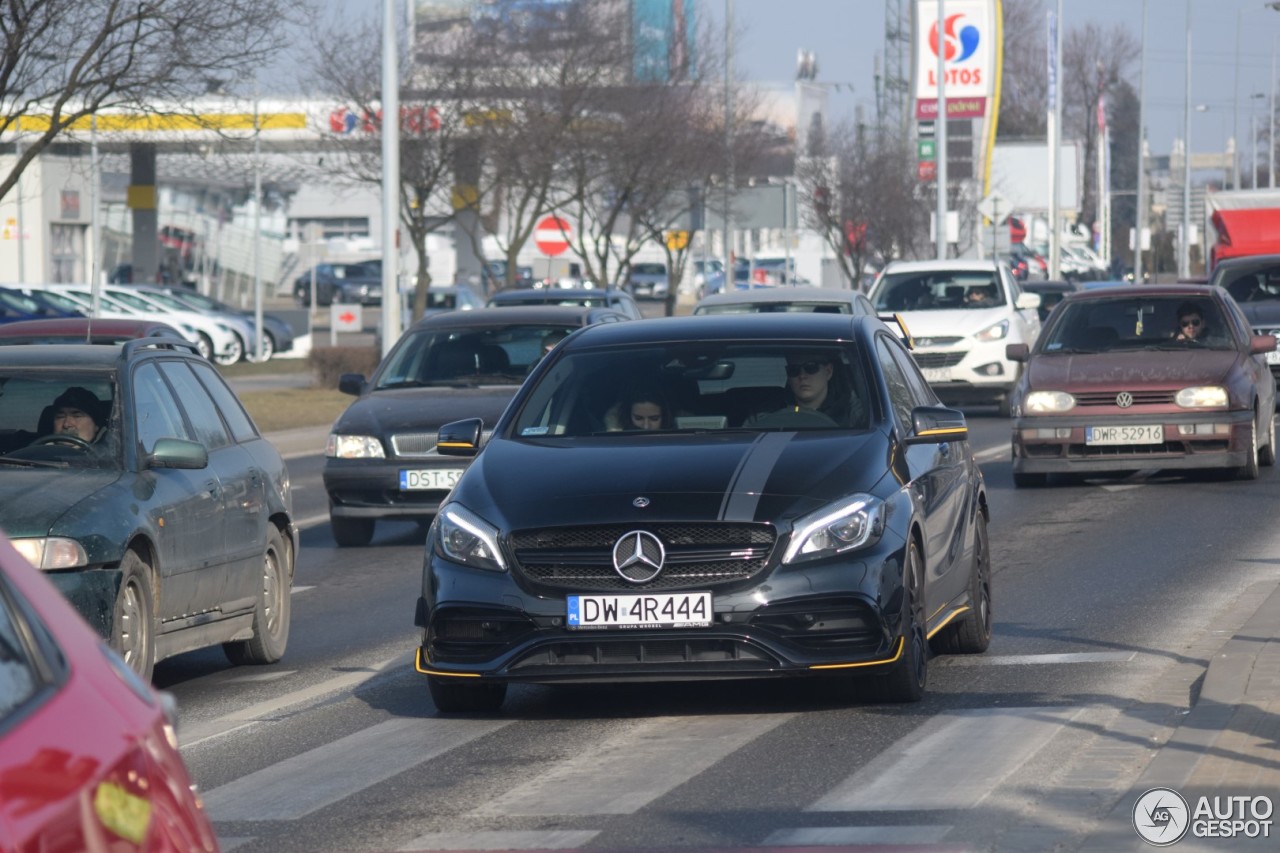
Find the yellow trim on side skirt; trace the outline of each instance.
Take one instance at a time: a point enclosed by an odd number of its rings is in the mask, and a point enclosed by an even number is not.
[[[853,663],[813,665],[809,668],[815,670],[838,669],[843,669],[873,666],[888,664],[896,662],[902,655],[905,644],[905,637],[900,637],[897,649],[892,657],[885,659]]]
[[[417,672],[429,675],[470,678],[480,678],[480,674],[472,673],[446,672],[425,668],[422,662],[423,656],[423,651],[420,646],[416,651],[415,658],[415,668]]]
[[[957,616],[972,609],[967,605],[963,605],[956,609],[946,617],[943,621],[927,634],[927,639],[931,639],[935,634],[951,622]]]

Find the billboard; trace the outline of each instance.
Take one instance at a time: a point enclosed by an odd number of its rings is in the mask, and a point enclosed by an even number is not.
[[[696,68],[694,64],[696,27],[695,14],[695,0],[632,0],[633,76],[635,80],[645,82],[665,82],[696,77]]]
[[[939,50],[943,51],[948,118],[977,118],[986,115],[988,103],[994,96],[998,79],[999,14],[995,0],[945,0],[945,16],[941,33],[939,29],[937,0],[917,0],[914,44],[916,116],[921,119],[937,118]]]

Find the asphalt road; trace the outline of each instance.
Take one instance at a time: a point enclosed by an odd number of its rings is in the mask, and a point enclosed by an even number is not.
[[[1280,498],[1280,473],[1268,468],[1257,482],[1215,482],[1156,474],[1014,491],[1008,461],[1008,422],[980,409],[970,411],[971,443],[982,462],[990,490],[996,629],[990,652],[977,658],[934,658],[926,701],[914,706],[866,705],[819,684],[765,682],[587,687],[515,686],[500,714],[476,718],[439,717],[410,658],[418,636],[411,617],[420,581],[424,532],[413,523],[380,523],[371,547],[337,550],[329,534],[317,455],[290,460],[296,509],[305,530],[294,589],[291,642],[285,660],[269,668],[232,668],[216,649],[191,653],[159,664],[155,682],[176,695],[181,712],[180,740],[225,848],[249,851],[519,849],[718,849],[915,844],[921,851],[1091,849],[1089,837],[1151,756],[1142,727],[1177,720],[1191,700],[1206,647],[1246,611],[1264,583],[1274,585],[1280,534],[1273,533],[1269,510]]]

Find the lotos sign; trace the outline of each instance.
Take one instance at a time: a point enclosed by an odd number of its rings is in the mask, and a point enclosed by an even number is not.
[[[345,107],[338,107],[330,111],[328,118],[328,128],[331,133],[347,135],[358,131],[370,134],[377,133],[381,124],[382,114],[381,110],[371,111],[366,109],[358,110]],[[400,108],[400,132],[417,134],[438,131],[441,127],[441,117],[438,109],[434,106],[427,107],[406,105]]]
[[[950,118],[975,117],[984,115],[987,99],[993,98],[996,73],[997,13],[994,0],[945,0],[946,19],[939,34],[937,0],[917,0],[915,11],[916,56],[915,91],[917,102],[917,117],[935,117],[937,113],[939,51],[945,59],[945,94],[948,102],[955,100],[965,108],[957,111],[949,105],[948,114]]]

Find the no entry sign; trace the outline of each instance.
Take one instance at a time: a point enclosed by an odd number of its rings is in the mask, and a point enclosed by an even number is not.
[[[538,221],[535,228],[534,237],[535,244],[540,251],[548,256],[553,257],[563,253],[569,248],[568,238],[571,233],[571,226],[567,220],[554,216],[548,216]]]

